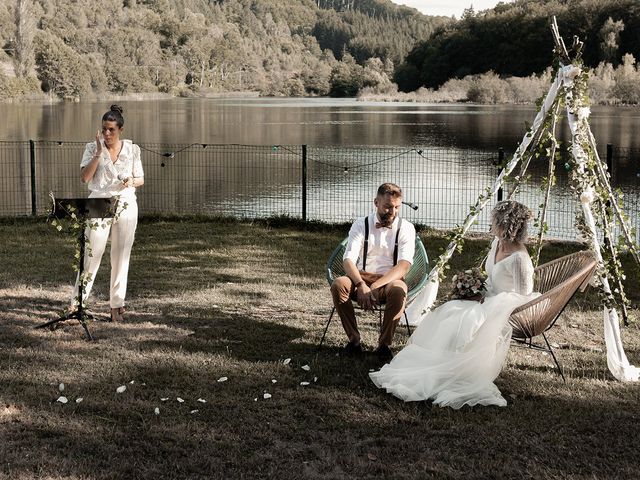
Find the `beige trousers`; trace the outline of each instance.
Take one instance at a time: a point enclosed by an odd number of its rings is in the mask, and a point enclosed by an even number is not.
[[[407,294],[407,286],[403,280],[395,280],[380,288],[375,293],[380,303],[384,303],[384,312],[381,332],[379,338],[379,345],[391,346],[395,331],[404,311]],[[355,287],[351,279],[347,276],[342,276],[335,279],[331,287],[333,303],[340,318],[344,329],[350,341],[357,343],[360,341],[360,334],[358,330],[354,307],[351,301],[356,299]],[[367,272],[360,272],[362,278],[368,286],[376,281],[381,275],[372,274]]]
[[[111,235],[111,248],[110,252],[111,270],[110,293],[110,308],[124,307],[125,303],[130,257],[136,231],[138,215],[138,209],[135,197],[120,200],[120,204],[127,203],[127,207],[120,212],[118,218],[110,225],[103,227],[99,226],[95,229],[87,228],[85,232],[90,250],[90,256],[85,255],[84,269],[87,275],[91,275],[84,289],[83,296],[83,303],[85,303],[92,289],[110,233]],[[72,304],[77,304],[79,280],[77,276],[72,298]]]

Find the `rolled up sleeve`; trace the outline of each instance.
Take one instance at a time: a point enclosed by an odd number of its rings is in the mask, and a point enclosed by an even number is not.
[[[398,242],[398,261],[404,260],[413,265],[413,261],[415,252],[415,240],[416,234],[414,226],[408,222],[401,226]]]
[[[349,232],[348,241],[343,258],[343,260],[350,259],[356,265],[362,251],[364,240],[364,218],[360,218],[353,224]]]

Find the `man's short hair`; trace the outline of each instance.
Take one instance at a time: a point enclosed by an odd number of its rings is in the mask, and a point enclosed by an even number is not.
[[[393,183],[385,183],[379,186],[377,193],[377,196],[391,195],[392,197],[401,198],[403,196],[401,188],[397,185]]]

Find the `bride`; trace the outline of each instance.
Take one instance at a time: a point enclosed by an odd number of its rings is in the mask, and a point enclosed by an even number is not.
[[[405,401],[418,401],[432,399],[434,404],[458,409],[465,405],[491,405],[506,406],[506,401],[493,382],[502,369],[510,342],[512,329],[507,319],[514,309],[540,294],[532,293],[534,269],[524,243],[527,233],[527,222],[531,217],[531,211],[525,206],[513,200],[498,202],[492,213],[492,232],[495,236],[485,264],[488,276],[486,294],[481,302],[470,300],[453,300],[445,303],[428,314],[410,338],[407,346],[394,357],[392,361],[369,376],[377,386]]]

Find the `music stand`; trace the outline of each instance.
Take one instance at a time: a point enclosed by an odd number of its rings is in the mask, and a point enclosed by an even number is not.
[[[89,340],[93,340],[85,320],[94,319],[93,315],[85,311],[83,304],[84,290],[84,278],[83,280],[86,237],[85,232],[87,224],[87,220],[96,219],[113,218],[118,204],[118,197],[104,198],[78,198],[56,199],[51,195],[53,202],[49,218],[61,219],[70,218],[75,214],[76,218],[80,225],[80,231],[78,235],[80,250],[78,269],[78,309],[72,312],[68,312],[60,317],[37,326],[35,328],[52,327],[59,322],[73,319],[77,319],[84,329]]]

